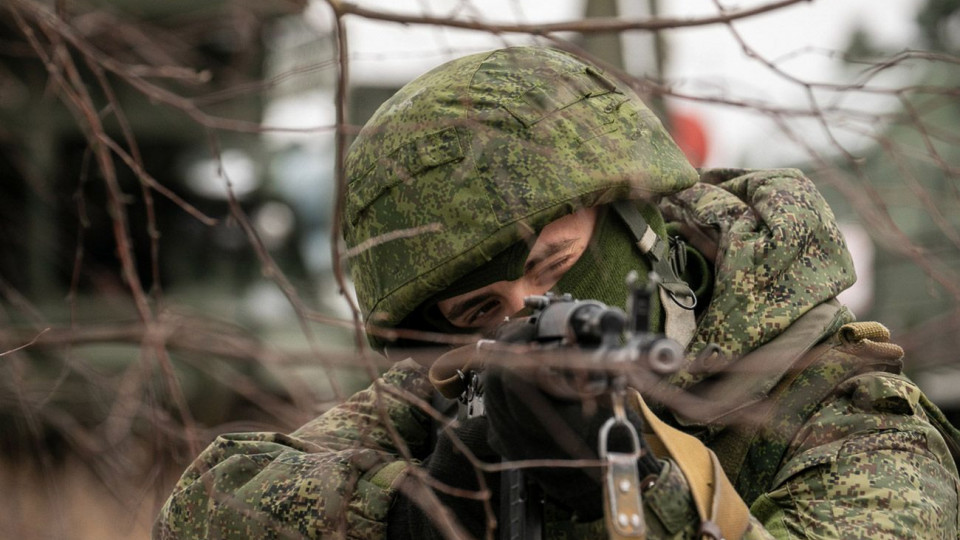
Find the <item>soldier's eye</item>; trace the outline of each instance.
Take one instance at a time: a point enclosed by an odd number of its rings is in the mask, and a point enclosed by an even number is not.
[[[572,256],[568,255],[553,263],[549,266],[548,271],[558,271],[565,267],[569,262],[572,258]]]
[[[490,299],[483,303],[469,314],[468,315],[466,320],[467,324],[473,326],[482,324],[499,306],[499,301],[495,299]]]
[[[537,281],[541,283],[552,282],[558,280],[560,276],[558,274],[565,272],[572,258],[572,255],[567,255],[549,263],[537,274]]]

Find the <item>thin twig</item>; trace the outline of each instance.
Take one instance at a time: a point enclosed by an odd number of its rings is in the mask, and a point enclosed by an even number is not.
[[[50,330],[50,327],[44,329],[38,334],[28,342],[15,348],[0,352],[0,357],[3,357],[29,347],[35,344],[44,334]]]
[[[610,33],[634,30],[643,30],[652,31],[713,25],[719,23],[725,23],[783,9],[789,6],[811,0],[782,0],[753,8],[732,11],[714,16],[695,18],[661,18],[632,20],[616,17],[602,17],[555,23],[529,24],[504,24],[462,20],[446,17],[436,17],[397,13],[365,8],[349,2],[329,2],[339,16],[346,15],[354,15],[368,19],[405,24],[417,24],[476,30],[494,33],[516,33],[542,36],[558,32],[597,33]]]
[[[347,123],[346,113],[349,75],[348,68],[348,55],[346,29],[343,19],[344,14],[341,10],[343,2],[327,0],[334,11],[338,60],[337,67],[336,110],[336,125],[335,176],[336,190],[330,236],[331,237],[332,265],[335,279],[341,293],[350,309],[355,325],[355,344],[361,355],[365,348],[363,328],[360,310],[349,294],[344,274],[342,248],[342,223],[347,190],[347,180],[344,166],[347,147],[347,134],[343,128]]]

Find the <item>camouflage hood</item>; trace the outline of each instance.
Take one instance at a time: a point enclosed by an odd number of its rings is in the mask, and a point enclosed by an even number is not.
[[[704,171],[700,183],[665,200],[660,206],[668,221],[679,222],[692,242],[715,263],[714,290],[710,304],[700,321],[688,351],[696,355],[711,343],[716,343],[728,358],[738,358],[768,343],[813,308],[833,298],[856,281],[852,260],[831,210],[811,181],[794,169],[754,171],[730,169]]]

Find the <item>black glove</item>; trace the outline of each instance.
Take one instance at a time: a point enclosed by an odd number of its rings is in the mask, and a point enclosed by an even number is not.
[[[433,452],[422,464],[432,478],[455,489],[476,492],[480,490],[476,468],[454,443],[454,437],[464,444],[480,460],[487,463],[499,463],[501,459],[487,444],[488,422],[484,416],[461,421],[452,436],[443,431],[439,436]],[[409,499],[402,490],[388,516],[388,539],[406,539],[443,538],[429,517],[417,503]],[[466,531],[481,538],[487,524],[487,513],[482,501],[449,494],[439,489],[434,489],[438,499],[450,510]],[[492,492],[490,507],[495,513],[499,507],[500,482],[498,473],[483,473],[487,488]]]
[[[499,367],[492,367],[485,372],[484,389],[484,402],[490,429],[489,445],[507,460],[598,460],[598,446],[599,432],[604,423],[614,415],[611,408],[601,400],[595,401],[589,409],[580,401],[557,398],[541,390],[538,384],[523,374]],[[543,467],[524,469],[524,473],[538,483],[546,495],[573,512],[579,521],[592,521],[603,516],[603,505],[601,471],[600,467]],[[627,431],[623,427],[611,430],[607,448],[616,451],[633,451],[634,444]],[[645,457],[640,460],[641,477],[659,469],[659,465],[649,452],[644,452]],[[627,418],[639,434],[642,421],[633,411],[627,410]]]

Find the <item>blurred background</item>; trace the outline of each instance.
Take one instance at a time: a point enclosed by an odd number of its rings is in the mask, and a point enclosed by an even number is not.
[[[361,352],[336,227],[340,154],[352,135],[380,103],[411,78],[451,58],[510,44],[546,43],[589,55],[628,78],[653,106],[697,167],[801,167],[828,196],[853,251],[860,280],[843,298],[862,319],[883,321],[907,351],[906,369],[955,422],[960,418],[960,105],[960,0],[816,0],[812,1],[610,0],[357,0],[350,4],[320,0],[57,0],[4,0],[0,22],[0,538],[147,538],[154,515],[184,467],[218,432],[293,429],[367,384],[387,361]]]

